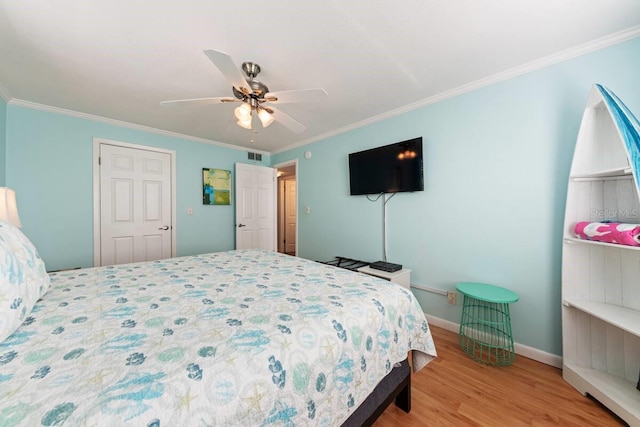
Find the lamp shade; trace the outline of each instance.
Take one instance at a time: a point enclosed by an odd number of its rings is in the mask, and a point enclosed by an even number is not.
[[[258,116],[262,124],[265,128],[271,124],[274,120],[274,117],[270,113],[263,109],[259,109]]]
[[[238,120],[237,123],[240,127],[251,130],[252,128],[252,124],[251,117],[247,118],[249,119],[243,120]]]
[[[0,187],[0,220],[13,224],[15,226],[20,228],[22,224],[19,218],[14,190],[6,187]]]
[[[251,116],[252,109],[250,105],[245,103],[244,103],[236,108],[235,107],[234,113],[236,117],[239,121],[243,121],[250,120]]]

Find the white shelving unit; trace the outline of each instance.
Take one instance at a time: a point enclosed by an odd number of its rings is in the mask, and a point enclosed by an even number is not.
[[[576,144],[569,182],[564,226],[562,284],[563,356],[563,378],[581,393],[593,396],[632,426],[640,426],[640,391],[635,388],[640,374],[640,248],[578,239],[574,233],[575,224],[580,221],[600,222],[606,220],[640,224],[640,205],[638,180],[639,166],[629,159],[639,159],[640,141],[638,122],[617,97],[601,86],[595,85],[591,92],[586,106]]]

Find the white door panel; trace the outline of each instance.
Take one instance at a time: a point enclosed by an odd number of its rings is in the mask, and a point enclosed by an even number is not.
[[[111,204],[111,207],[113,211],[113,221],[120,223],[130,222],[131,224],[134,220],[133,215],[133,180],[127,179],[120,179],[114,178],[111,182],[112,193],[107,195],[107,200],[117,200],[120,202]],[[107,191],[109,189],[103,189]]]
[[[116,237],[112,238],[111,242],[112,248],[111,247],[113,262],[110,264],[120,264],[129,262],[133,257],[133,236],[125,236],[123,237]]]
[[[157,234],[155,235],[147,235],[143,237],[144,247],[144,255],[147,260],[154,260],[166,258],[163,254],[162,249],[163,249],[164,235],[162,234]]]
[[[276,250],[276,207],[275,203],[276,195],[275,190],[276,170],[268,167],[237,163],[236,171],[236,249],[242,249],[257,248],[271,250]]]
[[[144,221],[162,221],[162,186],[160,182],[154,181],[143,181],[143,215]]]
[[[101,248],[100,265],[104,265],[153,260],[171,257],[172,241],[171,220],[171,155],[165,153],[105,144],[100,144],[100,236]]]

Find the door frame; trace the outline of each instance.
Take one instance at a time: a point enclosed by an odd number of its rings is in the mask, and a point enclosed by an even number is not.
[[[175,151],[149,146],[105,139],[93,137],[93,156],[92,160],[93,178],[93,216],[94,266],[100,266],[101,252],[101,232],[100,197],[100,146],[104,144],[126,148],[169,154],[170,158],[171,206],[171,257],[176,257],[176,169],[176,155]]]
[[[279,178],[279,199],[281,196],[281,200],[279,200],[278,213],[282,213],[282,217],[278,216],[278,239],[286,240],[287,234],[287,210],[288,204],[286,203],[287,197],[287,189],[291,182],[294,182],[295,190],[296,191],[295,198],[296,205],[292,207],[294,208],[296,217],[295,224],[296,232],[298,220],[297,215],[297,177],[294,175],[283,178]],[[283,242],[282,252],[287,254],[287,244]],[[297,236],[295,232],[294,241]],[[280,230],[283,233],[280,236]],[[297,241],[294,246],[297,247]],[[282,225],[282,230],[279,229]],[[280,248],[277,249],[280,253]]]
[[[295,256],[298,256],[299,250],[299,233],[300,211],[299,207],[300,191],[300,185],[298,163],[298,158],[276,164],[271,166],[271,167],[276,169],[288,166],[294,166],[295,170],[296,186],[296,228],[295,226],[296,243]],[[280,222],[278,217],[276,223],[276,237],[278,238],[280,231]],[[277,200],[279,188],[276,192],[276,205],[278,204],[278,200]],[[276,245],[276,252],[278,249],[278,245]]]

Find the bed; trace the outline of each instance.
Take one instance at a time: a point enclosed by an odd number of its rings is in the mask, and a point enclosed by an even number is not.
[[[242,250],[183,257],[157,261],[47,273],[35,249],[17,228],[0,222],[0,420],[0,425],[66,425],[215,426],[332,426],[369,424],[397,394],[406,400],[410,391],[407,355],[412,352],[412,369],[418,371],[437,355],[429,327],[417,301],[410,291],[381,279],[298,258],[263,250]]]

